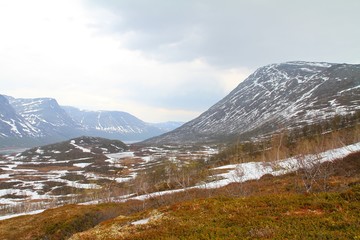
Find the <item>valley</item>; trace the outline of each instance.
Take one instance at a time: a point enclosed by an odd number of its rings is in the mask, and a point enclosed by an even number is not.
[[[360,0],[338,1],[233,0],[229,1],[193,1],[95,0],[63,1],[29,0],[0,1],[0,240],[273,240],[360,240]]]
[[[49,209],[41,213],[34,211],[32,215],[22,216],[0,221],[0,230],[4,239],[106,239],[160,239],[173,239],[174,237],[191,239],[210,238],[232,239],[237,238],[276,239],[289,238],[294,239],[332,237],[336,236],[342,239],[350,239],[359,235],[359,199],[360,189],[359,152],[348,155],[350,147],[332,151],[339,153],[336,157],[347,156],[343,158],[322,163],[318,169],[330,169],[327,181],[328,187],[325,192],[321,181],[322,175],[316,178],[316,183],[310,193],[304,194],[305,188],[302,181],[307,172],[301,169],[277,176],[265,173],[261,176],[256,171],[256,178],[248,178],[243,183],[239,178],[230,180],[225,184],[216,188],[190,188],[185,191],[170,191],[166,194],[158,193],[131,198],[126,201],[114,201],[98,204],[71,204],[56,208]],[[216,170],[237,169],[235,165],[229,165]],[[19,225],[15,230],[13,225]],[[357,143],[356,150],[360,147]],[[323,154],[329,156],[334,154]]]
[[[127,145],[117,140],[89,137],[81,137],[58,143],[29,149],[20,153],[1,156],[0,167],[1,204],[0,211],[4,219],[23,214],[73,203],[78,204],[96,204],[110,202],[122,202],[132,200],[146,200],[198,189],[219,189],[232,184],[241,184],[248,181],[261,179],[265,175],[279,176],[305,169],[315,169],[306,180],[303,187],[303,192],[312,192],[314,179],[331,174],[330,169],[324,172],[316,170],[322,164],[344,158],[353,153],[360,152],[359,124],[354,120],[345,128],[340,124],[330,132],[325,132],[320,135],[315,131],[319,126],[309,125],[306,137],[300,134],[294,139],[289,137],[295,133],[280,133],[269,138],[253,142],[241,143],[229,146],[223,145],[164,145],[160,146],[134,145]],[[349,119],[357,115],[349,115],[342,118]],[[303,129],[298,132],[305,133]]]
[[[13,148],[26,148],[54,143],[85,135],[99,137],[114,139],[119,139],[129,142],[137,142],[172,130],[183,124],[181,122],[173,122],[147,123],[134,116],[129,113],[121,111],[97,111],[81,110],[77,108],[68,106],[60,106],[55,98],[16,98],[0,94],[0,149]]]
[[[2,143],[11,139],[12,144],[2,144],[9,148],[21,148],[24,140],[32,142],[36,147],[13,153],[5,153],[0,156],[0,230],[5,239],[172,239],[256,239],[316,239],[320,238],[357,239],[360,235],[359,189],[360,177],[360,100],[359,87],[360,65],[310,62],[288,62],[279,64],[271,64],[258,69],[229,94],[198,117],[184,124],[174,123],[148,124],[124,112],[100,111],[85,111],[70,107],[60,107],[54,99],[17,99],[0,96],[0,108],[4,109],[0,117],[0,135]],[[122,134],[151,133],[145,141],[127,144],[119,140],[110,140],[104,137],[117,136],[111,139],[121,139]],[[37,141],[45,135],[52,137],[43,145]],[[13,227],[15,223],[23,226],[15,231]]]
[[[164,159],[180,164],[196,161],[200,159],[206,160],[217,153],[217,149],[209,146],[201,146],[197,147],[189,146],[134,147],[130,149],[125,145],[116,140],[109,143],[104,139],[99,138],[81,137],[57,144],[32,149],[12,155],[3,155],[0,159],[0,214],[18,213],[58,206],[71,203],[78,203],[90,201],[105,202],[112,201],[125,195],[136,194],[128,185],[132,184],[137,175],[145,169],[164,164]]]

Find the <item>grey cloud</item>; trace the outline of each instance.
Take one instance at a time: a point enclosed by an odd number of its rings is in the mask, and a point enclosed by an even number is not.
[[[357,11],[360,7],[360,1],[354,0],[342,1],[308,0],[298,1],[276,0],[271,1],[259,0],[244,1],[234,0],[217,1],[213,0],[186,0],[180,1],[158,0],[151,1],[139,0],[108,1],[88,0],[88,5],[97,8],[101,7],[110,11],[116,16],[114,21],[106,25],[109,32],[117,34],[133,33],[125,47],[143,51],[150,56],[162,61],[187,61],[198,58],[202,58],[212,64],[224,67],[244,66],[255,67],[274,62],[293,60],[337,61],[352,62],[359,60],[360,48],[358,43],[360,39],[360,29],[357,25],[360,21],[360,16]]]
[[[135,84],[127,87],[133,92],[144,93],[148,94],[137,94],[133,96],[131,100],[146,103],[151,103],[152,106],[173,109],[181,109],[191,111],[196,111],[201,112],[207,109],[212,104],[224,97],[224,92],[219,82],[212,78],[207,76],[206,78],[187,76],[187,79],[183,79],[183,81],[178,81],[178,84],[167,90],[155,89],[149,89],[139,84]]]

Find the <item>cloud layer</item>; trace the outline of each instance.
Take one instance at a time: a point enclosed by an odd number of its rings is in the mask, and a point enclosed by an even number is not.
[[[90,6],[104,9],[112,13],[110,22],[104,17],[103,25],[99,24],[100,30],[116,33],[127,38],[124,43],[127,48],[139,50],[165,62],[172,61],[189,61],[200,58],[215,66],[230,67],[246,66],[257,67],[271,63],[292,60],[307,60],[356,62],[360,59],[352,53],[356,50],[359,54],[360,48],[357,43],[360,37],[359,16],[360,2],[355,0],[342,1],[310,0],[298,1],[276,0],[271,1],[263,0],[230,0],[220,1],[212,0],[172,1],[160,0],[148,1],[144,0],[106,1],[89,0]]]
[[[117,1],[82,0],[77,1],[69,0],[54,1],[40,0],[0,1],[0,93],[21,97],[55,97],[62,105],[71,105],[87,109],[119,110],[128,112],[146,121],[155,122],[169,120],[187,121],[197,116],[226,95],[253,71],[262,65],[293,60],[302,60],[358,63],[360,54],[360,39],[359,16],[360,2],[355,0],[341,1],[317,1],[253,0],[249,1],[227,0],[223,1],[205,0],[164,1],[127,0]]]

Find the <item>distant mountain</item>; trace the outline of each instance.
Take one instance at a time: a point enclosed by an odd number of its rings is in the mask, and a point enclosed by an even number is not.
[[[162,134],[181,125],[181,123],[161,123],[157,124],[147,123],[126,112],[114,111],[86,111],[71,107],[61,107],[54,98],[40,98],[26,99],[0,95],[0,147],[28,147],[42,145],[66,140],[67,139],[85,135],[89,136],[123,140],[124,141],[139,141]]]
[[[8,138],[29,137],[41,137],[41,130],[37,128],[28,122],[22,116],[18,114],[10,104],[8,99],[4,96],[0,95],[0,139]]]
[[[295,127],[329,118],[337,114],[346,114],[360,109],[360,65],[306,62],[288,62],[279,64],[272,64],[260,68],[242,82],[227,96],[197,118],[166,134],[148,140],[144,142],[152,144],[169,143],[213,142],[232,139],[244,139],[270,133],[283,128]]]
[[[40,98],[28,99],[8,97],[10,103],[17,113],[33,126],[40,129],[43,137],[51,137],[55,139],[65,139],[78,136],[83,133],[83,127],[72,119],[59,105],[55,99],[49,98]]]
[[[181,125],[181,123],[175,123],[171,124],[167,123],[153,124],[145,122],[128,113],[119,111],[92,111],[82,110],[72,107],[63,107],[69,116],[84,127],[88,135],[120,139],[127,141],[142,140],[154,136],[159,135],[165,132],[172,130]]]

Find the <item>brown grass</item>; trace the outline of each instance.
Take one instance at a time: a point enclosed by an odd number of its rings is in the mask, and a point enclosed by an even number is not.
[[[321,237],[343,239],[355,238],[360,235],[360,215],[359,211],[360,191],[360,153],[353,153],[342,160],[338,160],[333,163],[334,170],[329,178],[329,193],[319,193],[323,191],[321,185],[313,187],[315,193],[305,194],[301,181],[301,171],[277,177],[266,175],[259,180],[250,181],[243,183],[234,183],[220,189],[200,190],[195,189],[184,192],[153,198],[143,202],[137,201],[129,201],[125,203],[85,206],[69,205],[55,209],[48,210],[41,214],[0,221],[0,231],[2,239],[66,239],[75,233],[90,230],[78,235],[76,239],[228,239],[237,239],[242,237],[250,239],[301,239],[300,236],[307,238],[317,238]],[[144,225],[131,225],[133,221],[150,217],[153,210],[157,208],[162,217]]]

